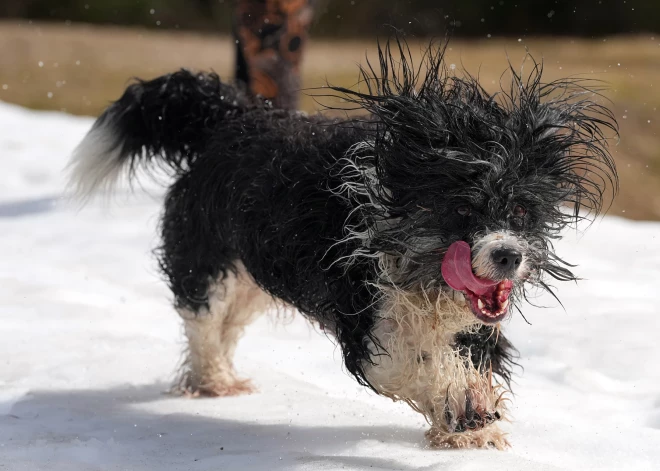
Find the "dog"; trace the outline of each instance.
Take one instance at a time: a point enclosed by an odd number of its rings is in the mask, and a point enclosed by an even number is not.
[[[443,64],[446,43],[432,43],[417,66],[404,40],[398,38],[378,46],[378,64],[361,67],[359,89],[329,88],[357,113],[311,115],[274,108],[268,101],[251,97],[212,74],[183,70],[148,81],[137,80],[101,115],[75,151],[70,164],[71,190],[83,201],[125,177],[133,179],[138,168],[167,167],[175,178],[165,197],[158,259],[185,327],[188,344],[187,357],[176,389],[190,395],[226,396],[252,392],[252,384],[235,373],[233,355],[243,328],[272,306],[293,307],[337,340],[346,368],[360,384],[396,401],[404,401],[428,420],[430,445],[441,447],[507,447],[509,443],[497,423],[506,418],[506,398],[517,352],[500,330],[501,322],[537,288],[554,292],[547,280],[576,280],[570,265],[554,253],[553,243],[565,227],[599,214],[617,187],[616,167],[607,146],[618,134],[617,121],[588,82],[572,79],[543,83],[542,65],[532,60],[528,75],[510,68],[511,84],[492,96],[467,72],[458,75]]]

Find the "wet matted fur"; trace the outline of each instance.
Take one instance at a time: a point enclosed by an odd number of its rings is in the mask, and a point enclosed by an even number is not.
[[[158,257],[190,339],[190,353],[180,386],[190,394],[231,394],[249,391],[249,385],[237,377],[232,366],[233,350],[243,327],[272,299],[294,307],[333,335],[340,346],[346,368],[360,383],[387,397],[407,402],[430,422],[429,440],[437,446],[507,446],[496,422],[505,417],[505,393],[516,352],[500,331],[499,321],[525,298],[529,288],[549,289],[546,279],[575,280],[569,265],[554,253],[552,242],[566,226],[601,212],[608,187],[616,191],[616,169],[608,151],[608,138],[616,136],[616,122],[588,81],[570,80],[542,83],[542,66],[532,61],[532,70],[525,74],[510,70],[511,86],[492,96],[472,76],[451,74],[443,65],[444,46],[430,46],[420,66],[415,67],[403,40],[379,47],[379,67],[362,69],[361,91],[332,88],[353,106],[366,112],[362,117],[340,119],[275,109],[267,102],[249,98],[213,74],[182,71],[130,85],[122,97],[105,111],[73,156],[71,185],[83,200],[123,175],[133,176],[138,165],[166,165],[176,174],[165,200]],[[473,275],[496,282],[488,296],[450,289],[440,269],[446,252],[459,241],[469,244]]]

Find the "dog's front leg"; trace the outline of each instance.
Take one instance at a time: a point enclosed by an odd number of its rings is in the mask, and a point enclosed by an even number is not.
[[[420,299],[412,299],[408,296],[405,301],[399,298],[394,302],[386,302],[372,333],[372,363],[364,368],[370,383],[378,392],[395,400],[405,401],[418,412],[422,413],[431,425],[427,436],[433,446],[458,448],[465,447],[489,447],[504,448],[509,445],[496,422],[504,418],[503,388],[494,384],[490,370],[482,365],[473,365],[472,355],[466,355],[465,349],[456,345],[456,333],[480,328],[471,314],[445,298],[432,302],[425,296]]]

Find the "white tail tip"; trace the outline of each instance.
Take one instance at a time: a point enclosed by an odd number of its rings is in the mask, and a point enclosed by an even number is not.
[[[84,205],[96,193],[110,193],[122,175],[123,167],[128,161],[122,151],[122,142],[117,132],[107,123],[97,124],[88,133],[74,151],[66,170],[68,174],[68,191],[70,198]]]

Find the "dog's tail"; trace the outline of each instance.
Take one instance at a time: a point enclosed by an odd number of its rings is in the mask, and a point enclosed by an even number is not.
[[[217,75],[212,73],[191,73],[185,69],[148,81],[138,81],[128,87],[121,98],[106,109],[76,149],[68,166],[70,187],[73,191],[73,197],[85,203],[98,190],[109,191],[123,175],[133,176],[138,166],[148,164],[162,164],[177,171],[185,170],[192,161],[202,153],[214,128],[220,121],[243,113],[252,106],[248,98],[230,85],[222,83]]]

